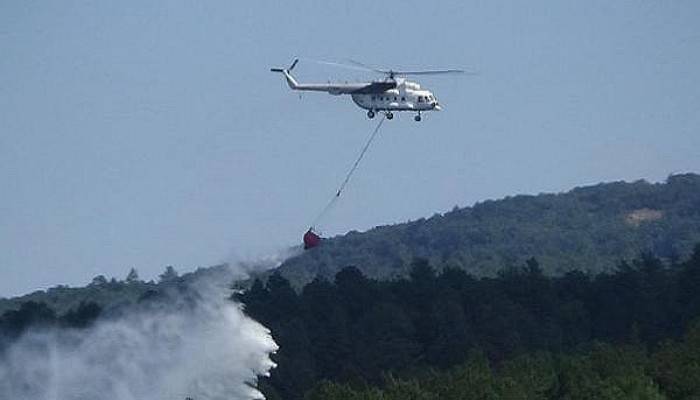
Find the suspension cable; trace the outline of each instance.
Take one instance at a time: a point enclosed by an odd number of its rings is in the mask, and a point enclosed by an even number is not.
[[[345,189],[351,178],[357,169],[361,161],[376,137],[385,119],[383,114],[375,128],[367,140],[357,158],[348,172],[335,194],[324,208],[314,220],[310,228],[312,230],[322,218],[336,203]]]

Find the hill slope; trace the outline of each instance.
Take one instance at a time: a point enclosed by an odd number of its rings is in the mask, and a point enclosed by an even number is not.
[[[168,277],[165,272],[158,283],[153,281],[145,282],[137,279],[133,281],[119,281],[113,278],[109,281],[101,276],[94,279],[92,283],[83,287],[70,287],[61,285],[44,290],[39,290],[28,294],[7,299],[0,297],[0,316],[11,310],[18,310],[22,304],[28,302],[43,303],[49,306],[58,315],[63,315],[69,311],[78,309],[82,303],[93,303],[105,309],[116,308],[135,304],[145,297],[164,290],[169,287],[178,285],[187,286],[198,280],[207,278],[224,282],[232,281],[236,278],[226,264],[204,268],[199,268],[193,272],[186,273],[179,277],[173,268]]]
[[[620,260],[634,258],[641,252],[650,252],[661,258],[672,260],[689,254],[694,244],[700,241],[700,174],[671,175],[665,183],[652,184],[645,181],[607,183],[577,188],[562,194],[519,195],[495,201],[490,200],[429,218],[401,224],[378,227],[363,233],[353,232],[327,240],[319,247],[288,260],[279,267],[280,273],[299,287],[319,275],[332,278],[343,266],[356,266],[368,277],[383,279],[406,275],[415,256],[425,258],[438,268],[446,266],[458,267],[478,276],[492,275],[506,266],[521,264],[528,258],[536,257],[546,274],[559,274],[576,269],[597,273],[613,269]]]

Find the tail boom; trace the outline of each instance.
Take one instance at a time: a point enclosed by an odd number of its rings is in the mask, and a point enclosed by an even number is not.
[[[327,92],[334,95],[345,94],[351,94],[356,91],[361,89],[367,85],[365,84],[334,84],[330,83],[326,84],[318,84],[314,83],[306,84],[299,84],[291,74],[291,72],[297,64],[299,60],[295,59],[288,69],[279,68],[271,68],[270,71],[283,74],[289,86],[292,90],[311,91]]]

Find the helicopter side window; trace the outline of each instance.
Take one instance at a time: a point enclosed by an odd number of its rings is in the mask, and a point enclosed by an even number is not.
[[[421,103],[423,102],[423,96],[419,96],[418,98],[418,102]]]
[[[394,101],[397,101],[397,97],[394,97]]]
[[[377,100],[376,99],[376,96],[372,96],[371,99],[373,101]]]
[[[406,98],[405,97],[401,97],[401,101],[404,102],[406,101]]]

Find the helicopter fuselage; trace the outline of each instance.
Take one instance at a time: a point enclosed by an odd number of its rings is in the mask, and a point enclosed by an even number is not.
[[[397,82],[396,88],[376,93],[351,93],[351,97],[355,104],[364,109],[374,111],[424,111],[441,110],[440,106],[432,92],[421,88],[419,84],[405,80]]]

